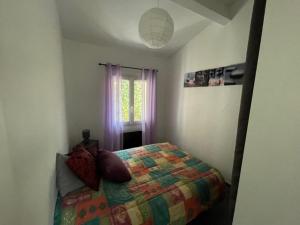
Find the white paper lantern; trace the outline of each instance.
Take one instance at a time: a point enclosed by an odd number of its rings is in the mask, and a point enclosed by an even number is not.
[[[157,49],[164,47],[171,39],[173,35],[174,31],[174,24],[173,20],[166,10],[159,8],[152,8],[144,13],[141,18],[139,24],[139,33],[141,38],[146,46],[150,48]]]

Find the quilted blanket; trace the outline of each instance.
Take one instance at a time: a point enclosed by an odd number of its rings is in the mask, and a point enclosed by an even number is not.
[[[220,197],[224,189],[224,179],[218,171],[175,146],[168,143],[161,143],[132,149],[119,151],[115,153],[122,159],[128,168],[132,176],[132,181],[120,184],[102,180],[100,186],[100,190],[96,192],[88,188],[84,188],[75,192],[69,194],[63,198],[58,195],[54,218],[54,225],[165,225],[170,224],[175,225],[182,225],[187,223],[212,206]]]

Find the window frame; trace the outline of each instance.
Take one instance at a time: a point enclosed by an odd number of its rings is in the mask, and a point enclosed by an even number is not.
[[[136,131],[141,130],[142,122],[143,121],[134,121],[134,81],[138,80],[142,80],[140,76],[139,75],[129,74],[131,75],[127,74],[126,75],[122,75],[122,80],[128,80],[129,82],[129,121],[127,122],[123,122],[124,128],[127,131]],[[122,119],[122,116],[121,117]]]

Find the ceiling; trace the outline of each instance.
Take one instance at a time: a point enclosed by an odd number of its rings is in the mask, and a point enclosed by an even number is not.
[[[140,39],[138,31],[138,26],[139,20],[143,13],[149,9],[157,6],[157,0],[68,0],[57,0],[60,19],[62,27],[63,36],[69,39],[101,45],[131,47],[149,51],[148,47],[145,47]],[[180,3],[186,3],[186,0],[181,1],[171,0],[160,0],[159,6],[167,10],[173,19],[175,26],[175,32],[171,41],[164,48],[157,50],[149,50],[151,51],[167,55],[174,53],[176,51],[209,25],[210,23],[214,22],[212,17],[206,11],[201,16],[201,8],[199,12]],[[207,2],[216,1],[216,6],[222,6],[221,10],[228,5],[233,3],[238,0],[195,0],[195,4],[200,4]],[[219,16],[219,12],[212,11],[212,7],[209,7],[211,12]]]

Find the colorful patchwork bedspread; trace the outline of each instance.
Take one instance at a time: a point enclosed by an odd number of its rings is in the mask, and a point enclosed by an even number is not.
[[[219,199],[223,192],[224,188],[224,182],[223,178],[217,170],[212,168],[203,162],[193,157],[175,146],[168,143],[162,143],[126,150],[115,152],[125,163],[132,175],[132,181],[125,183],[113,183],[106,180],[101,181],[99,193],[88,188],[84,188],[68,195],[62,198],[58,195],[55,212],[54,225],[165,225],[169,224],[174,225],[182,225],[188,223],[201,213],[209,208]]]

